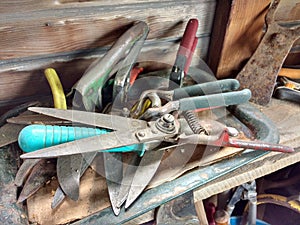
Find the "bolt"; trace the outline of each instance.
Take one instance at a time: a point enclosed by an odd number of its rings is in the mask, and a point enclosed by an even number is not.
[[[173,133],[175,131],[175,127],[174,123],[175,119],[173,115],[169,114],[166,114],[161,117],[161,118],[157,120],[156,124],[156,128],[160,130],[161,131],[168,133]]]

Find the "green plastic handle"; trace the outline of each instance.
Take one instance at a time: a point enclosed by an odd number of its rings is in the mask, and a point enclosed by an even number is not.
[[[234,79],[224,79],[226,80],[221,80],[210,82],[203,83],[185,87],[174,89],[173,100],[177,100],[188,97],[193,96],[197,96],[208,95],[230,91],[236,90],[238,89],[240,85],[238,80]]]
[[[244,89],[240,91],[231,92],[216,94],[200,96],[181,99],[179,101],[179,110],[185,111],[190,110],[192,110],[204,108],[219,107],[224,106],[236,105],[245,103],[249,101],[251,97],[251,91],[248,89]]]

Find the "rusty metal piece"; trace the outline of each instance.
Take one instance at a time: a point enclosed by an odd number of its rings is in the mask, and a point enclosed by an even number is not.
[[[51,160],[43,159],[38,162],[34,167],[24,186],[18,199],[18,202],[22,202],[31,196],[35,193],[48,181],[54,176],[55,176],[56,172],[55,168],[56,164]]]
[[[240,83],[242,89],[245,88],[249,88],[252,93],[252,97],[251,101],[261,105],[267,105],[270,101],[276,83],[276,79],[285,59],[287,56],[293,44],[300,36],[300,23],[294,22],[276,21],[276,13],[277,9],[284,7],[288,8],[285,13],[288,15],[296,5],[294,7],[285,7],[290,4],[290,0],[275,0],[271,5],[268,13],[266,17],[267,30],[257,49],[245,66],[240,72],[237,77]]]

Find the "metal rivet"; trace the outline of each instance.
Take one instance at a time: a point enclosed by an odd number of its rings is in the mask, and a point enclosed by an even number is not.
[[[139,133],[138,131],[138,136],[143,137],[145,137],[145,133],[141,131]]]

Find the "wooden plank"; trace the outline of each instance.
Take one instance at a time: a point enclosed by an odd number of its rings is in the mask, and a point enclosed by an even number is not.
[[[42,0],[44,1],[36,0],[2,0],[0,3],[0,13],[5,13],[9,14],[18,13],[31,12],[44,10],[49,9],[53,9],[77,7],[101,6],[112,6],[116,7],[121,6],[142,4],[146,3],[157,4],[164,2],[171,2],[168,0],[113,0],[115,1],[107,0]],[[183,2],[182,0],[172,0],[178,4]],[[205,2],[205,0],[200,0],[201,2]]]
[[[231,77],[235,76],[243,66],[246,60],[250,57],[257,47],[263,34],[264,18],[267,11],[270,0],[253,0],[255,1],[239,0],[236,1],[229,0],[225,1],[218,1],[218,5],[216,11],[216,16],[213,30],[211,38],[210,50],[208,58],[208,63],[211,68],[218,78]]]
[[[194,201],[199,201],[207,198],[213,195],[218,194],[252,180],[262,177],[271,173],[277,171],[290,165],[292,165],[300,161],[300,154],[299,150],[295,153],[291,154],[271,153],[260,159],[256,160],[256,161],[238,169],[231,173],[227,175],[223,176],[208,184],[202,186],[201,188],[197,189],[197,195],[196,193],[197,199]]]
[[[215,1],[165,1],[143,1],[138,3],[134,2],[118,1],[124,3],[117,5],[115,3],[103,6],[102,1],[96,1],[91,4],[86,2],[81,4],[52,4],[49,8],[40,3],[42,8],[38,9],[34,6],[32,11],[12,12],[4,12],[0,13],[0,44],[1,50],[0,59],[5,60],[14,58],[52,54],[60,52],[67,52],[81,49],[89,49],[112,44],[134,21],[141,20],[147,22],[150,28],[148,39],[165,39],[172,40],[179,39],[182,35],[187,21],[191,18],[196,18],[200,21],[198,33],[198,37],[208,36],[211,30],[215,7]],[[32,1],[26,2],[27,6],[34,5]],[[1,3],[0,8],[6,7]]]
[[[265,107],[261,107],[257,106],[267,116],[271,119],[279,130],[280,138],[280,143],[296,148],[300,148],[300,109],[299,104],[287,101],[276,99],[272,99],[269,105]]]

